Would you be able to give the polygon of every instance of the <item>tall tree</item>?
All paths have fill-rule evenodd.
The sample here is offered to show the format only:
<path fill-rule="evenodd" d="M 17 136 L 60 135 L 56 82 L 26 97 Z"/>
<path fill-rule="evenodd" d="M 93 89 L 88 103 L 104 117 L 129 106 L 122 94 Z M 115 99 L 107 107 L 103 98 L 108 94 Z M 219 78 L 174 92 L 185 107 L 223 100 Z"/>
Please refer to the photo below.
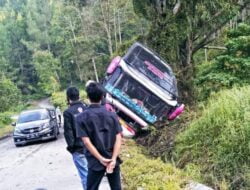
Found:
<path fill-rule="evenodd" d="M 51 23 L 52 15 L 53 2 L 49 0 L 28 0 L 27 2 L 26 11 L 26 15 L 27 31 L 29 35 L 29 41 L 26 42 L 27 47 L 31 50 L 39 50 L 39 49 L 51 51 L 50 36 L 50 27 Z"/>
<path fill-rule="evenodd" d="M 146 31 L 147 25 L 145 19 L 138 17 L 133 10 L 132 0 L 110 0 L 106 1 L 98 0 L 75 0 L 71 1 L 65 0 L 11 0 L 7 1 L 2 1 L 0 15 L 0 64 L 1 72 L 17 84 L 24 94 L 37 92 L 41 87 L 42 80 L 40 70 L 35 59 L 38 53 L 44 52 L 48 55 L 38 56 L 46 61 L 49 56 L 51 60 L 56 60 L 59 69 L 56 73 L 56 81 L 61 82 L 64 87 L 74 83 L 82 83 L 89 79 L 95 79 L 96 72 L 101 78 L 105 72 L 105 68 L 109 62 L 110 58 L 120 50 L 120 46 L 132 40 Z M 38 63 L 44 65 L 43 61 Z M 53 69 L 48 67 L 44 66 L 48 69 Z"/>
<path fill-rule="evenodd" d="M 34 74 L 34 67 L 30 64 L 31 56 L 31 52 L 27 50 L 26 46 L 22 42 L 22 40 L 26 40 L 28 37 L 26 30 L 26 24 L 24 16 L 24 9 L 26 5 L 26 1 L 11 0 L 13 1 L 6 1 L 5 6 L 0 8 L 2 11 L 0 25 L 1 30 L 0 31 L 1 35 L 0 36 L 0 56 L 1 58 L 0 65 L 2 72 L 4 72 L 6 76 L 16 83 L 18 87 L 22 90 L 23 93 L 29 93 L 33 90 L 32 85 L 36 84 L 36 78 Z"/>
<path fill-rule="evenodd" d="M 99 0 L 95 1 L 88 1 L 85 7 L 70 1 L 67 5 L 63 7 L 60 27 L 64 29 L 64 37 L 66 46 L 63 60 L 65 64 L 65 67 L 74 67 L 75 74 L 81 81 L 85 81 L 90 78 L 95 79 L 94 67 L 93 63 L 96 63 L 97 71 L 99 75 L 103 76 L 105 72 L 105 68 L 109 60 L 114 54 L 122 43 L 132 39 L 135 36 L 140 35 L 143 27 L 147 28 L 147 24 L 143 25 L 141 23 L 145 23 L 145 19 L 140 18 L 133 12 L 132 0 L 114 0 L 104 1 Z M 93 72 L 86 72 L 86 70 L 90 70 Z"/>
<path fill-rule="evenodd" d="M 33 63 L 35 67 L 38 77 L 39 80 L 38 81 L 39 92 L 44 94 L 46 95 L 50 95 L 54 92 L 58 91 L 60 88 L 59 77 L 58 73 L 60 72 L 60 65 L 58 59 L 55 59 L 51 53 L 47 51 L 38 51 L 34 53 L 33 58 Z"/>
<path fill-rule="evenodd" d="M 180 85 L 183 98 L 191 97 L 192 93 L 190 82 L 192 78 L 194 69 L 194 64 L 192 60 L 193 55 L 200 49 L 215 39 L 221 28 L 227 24 L 237 13 L 249 5 L 250 1 L 248 0 L 241 1 L 235 0 L 224 0 L 206 1 L 198 0 L 194 1 L 184 0 L 175 0 L 171 1 L 165 0 L 144 0 L 138 1 L 134 0 L 135 11 L 140 15 L 144 16 L 152 22 L 152 25 L 150 33 L 148 37 L 148 41 L 154 49 L 169 60 L 175 71 L 178 71 L 179 78 L 181 78 Z"/>
<path fill-rule="evenodd" d="M 230 30 L 227 34 L 227 38 L 226 45 L 227 49 L 220 55 L 216 56 L 215 59 L 210 62 L 203 64 L 202 67 L 198 73 L 196 81 L 199 87 L 200 91 L 200 96 L 203 98 L 208 98 L 211 92 L 216 92 L 225 88 L 230 88 L 236 85 L 239 86 L 246 85 L 250 85 L 250 25 L 240 24 L 237 29 Z"/>
<path fill-rule="evenodd" d="M 18 104 L 21 99 L 21 95 L 20 91 L 17 87 L 11 80 L 7 78 L 2 74 L 0 74 L 0 102 L 1 100 L 0 112 L 4 112 L 10 110 L 8 109 L 12 108 Z"/>

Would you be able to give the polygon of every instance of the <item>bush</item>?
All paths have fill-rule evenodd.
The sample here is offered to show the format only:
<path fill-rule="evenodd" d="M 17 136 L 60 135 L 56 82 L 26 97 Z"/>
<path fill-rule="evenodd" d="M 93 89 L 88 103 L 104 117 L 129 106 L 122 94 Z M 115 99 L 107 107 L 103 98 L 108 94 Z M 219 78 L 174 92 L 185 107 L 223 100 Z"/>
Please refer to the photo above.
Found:
<path fill-rule="evenodd" d="M 38 82 L 39 92 L 44 94 L 46 95 L 50 95 L 60 89 L 60 83 L 58 73 L 59 73 L 61 68 L 60 65 L 59 60 L 53 57 L 53 56 L 50 52 L 46 51 L 36 51 L 33 56 L 33 63 L 35 67 L 38 77 Z"/>
<path fill-rule="evenodd" d="M 10 109 L 18 104 L 21 98 L 21 93 L 20 91 L 14 83 L 10 80 L 4 77 L 1 77 L 0 80 L 0 103 L 1 101 L 0 108 L 0 112 L 4 112 L 10 110 Z"/>
<path fill-rule="evenodd" d="M 57 107 L 58 106 L 63 110 L 67 108 L 66 93 L 65 91 L 59 91 L 61 92 L 56 92 L 52 93 L 51 100 L 51 101 L 53 104 L 53 105 Z M 85 102 L 87 101 L 87 96 L 85 91 L 81 90 L 80 91 L 80 99 Z"/>
<path fill-rule="evenodd" d="M 4 126 L 2 125 L 7 125 L 11 123 L 12 121 L 11 117 L 10 119 L 10 114 L 8 113 L 0 113 L 0 127 Z"/>
<path fill-rule="evenodd" d="M 56 92 L 52 93 L 52 95 L 50 99 L 51 99 L 51 101 L 55 107 L 60 107 L 61 109 L 65 109 L 67 107 L 66 96 L 64 91 L 62 92 Z"/>
<path fill-rule="evenodd" d="M 207 99 L 211 93 L 224 89 L 232 88 L 234 86 L 243 86 L 250 83 L 250 31 L 250 25 L 242 24 L 236 29 L 231 30 L 227 33 L 227 37 L 228 37 L 226 45 L 227 49 L 225 52 L 218 56 L 210 63 L 205 63 L 198 67 L 198 71 L 196 79 L 196 84 L 200 87 L 198 88 L 200 99 Z"/>
<path fill-rule="evenodd" d="M 176 158 L 180 166 L 185 165 L 188 163 L 194 163 L 200 165 L 202 168 L 204 173 L 204 179 L 211 184 L 216 185 L 221 182 L 226 181 L 229 185 L 231 189 L 250 189 L 250 179 L 249 181 L 250 170 L 249 166 L 250 160 L 250 98 L 250 86 L 235 89 L 222 91 L 211 97 L 207 105 L 203 106 L 201 116 L 192 122 L 190 126 L 182 133 L 177 136 L 175 151 Z"/>
<path fill-rule="evenodd" d="M 5 113 L 0 113 L 0 138 L 6 135 L 11 133 L 13 130 L 14 129 L 13 126 L 10 126 L 11 121 L 12 123 L 11 114 L 12 116 L 11 112 L 3 112 Z"/>

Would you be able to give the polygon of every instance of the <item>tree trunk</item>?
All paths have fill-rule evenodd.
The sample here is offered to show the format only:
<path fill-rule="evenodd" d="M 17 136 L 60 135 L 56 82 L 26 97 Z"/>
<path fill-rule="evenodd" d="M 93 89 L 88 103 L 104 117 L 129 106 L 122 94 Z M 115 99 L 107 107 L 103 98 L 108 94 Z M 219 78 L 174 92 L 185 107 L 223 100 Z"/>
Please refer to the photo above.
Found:
<path fill-rule="evenodd" d="M 20 68 L 22 78 L 24 75 L 24 70 L 21 58 L 20 54 L 18 52 L 18 57 Z"/>
<path fill-rule="evenodd" d="M 78 60 L 76 60 L 72 62 L 75 63 L 77 67 L 79 75 L 80 82 L 84 81 L 83 80 L 83 78 L 81 68 L 79 63 Z"/>
<path fill-rule="evenodd" d="M 103 20 L 103 24 L 107 37 L 109 52 L 111 56 L 113 53 L 112 41 L 111 30 L 109 22 L 109 13 L 106 19 L 105 11 L 101 2 L 100 7 L 101 5 L 101 9 Z M 108 13 L 109 5 L 109 1 L 107 2 L 108 4 L 106 8 L 108 10 L 106 10 Z"/>
<path fill-rule="evenodd" d="M 95 60 L 96 59 L 92 58 L 92 62 L 93 64 L 94 70 L 96 81 L 96 82 L 100 82 L 99 81 L 98 75 L 96 67 Z"/>
<path fill-rule="evenodd" d="M 116 16 L 116 11 L 114 7 L 114 30 L 115 44 L 115 52 L 117 49 L 117 43 L 118 45 L 117 40 L 117 29 Z"/>
<path fill-rule="evenodd" d="M 70 16 L 69 20 L 69 24 L 72 34 L 74 41 L 75 44 L 77 42 L 75 33 L 73 24 Z"/>
<path fill-rule="evenodd" d="M 120 16 L 120 12 L 118 9 L 118 27 L 119 39 L 119 43 L 121 46 L 122 42 L 121 29 L 121 25 Z"/>
<path fill-rule="evenodd" d="M 191 103 L 194 99 L 193 79 L 194 71 L 194 66 L 192 62 L 193 50 L 192 44 L 193 45 L 192 41 L 190 37 L 189 37 L 180 45 L 179 50 L 179 69 L 180 71 L 177 76 L 179 80 L 178 83 L 178 88 L 180 93 L 179 96 L 180 100 L 184 102 L 188 102 Z"/>

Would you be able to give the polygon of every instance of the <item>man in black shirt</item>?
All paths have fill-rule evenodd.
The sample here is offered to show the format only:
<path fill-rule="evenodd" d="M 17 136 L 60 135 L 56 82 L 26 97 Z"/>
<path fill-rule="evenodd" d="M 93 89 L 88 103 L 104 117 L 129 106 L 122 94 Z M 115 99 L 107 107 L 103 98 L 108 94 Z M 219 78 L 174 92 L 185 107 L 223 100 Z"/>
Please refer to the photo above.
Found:
<path fill-rule="evenodd" d="M 118 156 L 120 151 L 122 137 L 121 136 L 122 129 L 119 123 L 115 114 L 106 110 L 104 106 L 101 105 L 101 100 L 103 96 L 103 90 L 101 86 L 97 83 L 92 83 L 87 86 L 86 91 L 91 104 L 87 110 L 82 113 L 78 115 L 77 120 L 79 127 L 77 130 L 77 136 L 81 137 L 87 149 L 86 155 L 88 162 L 87 190 L 98 190 L 99 185 L 104 174 L 107 173 L 107 177 L 112 190 L 121 190 L 120 172 L 120 168 L 119 166 L 121 162 Z"/>
<path fill-rule="evenodd" d="M 82 140 L 76 136 L 76 131 L 78 127 L 77 124 L 76 120 L 76 116 L 86 110 L 86 105 L 85 105 L 80 101 L 79 100 L 79 92 L 77 88 L 73 87 L 69 87 L 66 93 L 67 97 L 67 101 L 69 105 L 68 109 L 65 110 L 63 114 L 64 118 L 64 134 L 67 145 L 67 149 L 72 155 L 74 163 L 77 169 L 80 176 L 83 188 L 84 189 L 86 190 L 87 186 L 87 170 L 88 172 L 87 162 L 86 158 L 84 154 L 85 150 Z"/>

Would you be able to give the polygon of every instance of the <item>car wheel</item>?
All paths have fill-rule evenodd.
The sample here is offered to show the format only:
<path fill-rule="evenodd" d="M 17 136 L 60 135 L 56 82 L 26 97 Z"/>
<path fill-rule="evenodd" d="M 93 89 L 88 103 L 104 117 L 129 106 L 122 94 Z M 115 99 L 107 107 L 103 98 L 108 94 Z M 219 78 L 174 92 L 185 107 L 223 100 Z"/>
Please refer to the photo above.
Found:
<path fill-rule="evenodd" d="M 21 147 L 23 145 L 17 144 L 14 145 L 17 147 Z"/>

